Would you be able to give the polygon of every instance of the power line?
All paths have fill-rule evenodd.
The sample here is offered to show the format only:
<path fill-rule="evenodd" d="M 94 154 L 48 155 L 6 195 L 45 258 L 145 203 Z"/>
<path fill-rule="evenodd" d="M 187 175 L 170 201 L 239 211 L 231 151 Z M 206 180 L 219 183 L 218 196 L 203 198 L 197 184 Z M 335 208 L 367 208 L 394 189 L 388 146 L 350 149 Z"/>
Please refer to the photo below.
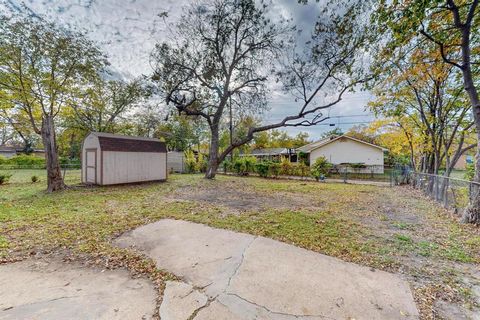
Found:
<path fill-rule="evenodd" d="M 357 114 L 355 115 L 346 115 L 330 116 L 326 116 L 325 118 L 329 119 L 336 118 L 334 119 L 341 118 L 360 117 L 372 117 L 375 115 L 373 114 Z M 281 117 L 283 116 L 276 116 L 272 117 L 268 117 L 269 120 L 283 120 L 283 119 L 288 116 Z M 307 116 L 309 117 L 304 117 L 300 119 L 312 119 L 316 116 Z"/>
<path fill-rule="evenodd" d="M 328 125 L 332 126 L 339 125 L 346 125 L 359 124 L 363 124 L 372 123 L 375 121 L 359 121 L 355 122 L 342 122 L 334 123 L 324 124 L 320 123 L 317 125 Z"/>

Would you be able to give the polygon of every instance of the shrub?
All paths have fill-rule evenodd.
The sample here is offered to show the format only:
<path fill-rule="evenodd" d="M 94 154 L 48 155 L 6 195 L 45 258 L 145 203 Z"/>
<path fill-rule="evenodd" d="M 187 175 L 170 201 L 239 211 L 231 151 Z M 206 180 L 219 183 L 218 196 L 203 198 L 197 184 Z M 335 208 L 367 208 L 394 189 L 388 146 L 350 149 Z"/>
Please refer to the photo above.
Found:
<path fill-rule="evenodd" d="M 332 164 L 328 162 L 326 158 L 324 157 L 320 157 L 315 160 L 315 161 L 311 168 L 311 174 L 317 181 L 319 180 L 321 176 L 326 176 L 331 168 L 332 168 Z"/>
<path fill-rule="evenodd" d="M 268 161 L 262 161 L 255 164 L 255 171 L 262 177 L 266 178 L 272 176 L 277 178 L 280 173 L 281 167 L 280 163 L 276 162 Z"/>
<path fill-rule="evenodd" d="M 245 171 L 245 164 L 242 158 L 237 158 L 233 163 L 232 168 L 235 173 L 239 175 L 242 175 Z"/>
<path fill-rule="evenodd" d="M 308 176 L 310 173 L 310 167 L 306 164 L 304 162 L 300 162 L 297 166 L 296 171 L 297 171 L 297 175 L 303 177 L 301 178 Z"/>
<path fill-rule="evenodd" d="M 255 170 L 255 165 L 257 161 L 255 157 L 245 157 L 244 160 L 245 165 L 245 169 L 247 173 L 254 172 Z"/>
<path fill-rule="evenodd" d="M 59 161 L 61 165 L 79 165 L 81 164 L 81 160 L 77 158 L 63 157 L 59 157 Z"/>
<path fill-rule="evenodd" d="M 0 185 L 8 183 L 8 182 L 12 175 L 11 174 L 1 173 L 0 174 Z"/>
<path fill-rule="evenodd" d="M 263 161 L 256 163 L 255 168 L 256 171 L 260 176 L 265 178 L 269 176 L 269 174 L 270 162 L 266 161 Z"/>
<path fill-rule="evenodd" d="M 466 165 L 466 170 L 464 174 L 464 179 L 471 181 L 473 180 L 475 172 L 475 165 L 472 163 L 470 163 Z"/>
<path fill-rule="evenodd" d="M 187 173 L 196 173 L 197 171 L 197 161 L 193 152 L 194 151 L 189 150 L 187 151 L 185 151 L 185 169 Z"/>
<path fill-rule="evenodd" d="M 227 159 L 226 159 L 222 162 L 221 167 L 223 168 L 224 172 L 227 172 L 232 170 L 232 162 Z"/>
<path fill-rule="evenodd" d="M 30 166 L 41 167 L 45 166 L 45 159 L 43 158 L 32 155 L 28 155 L 22 154 L 21 155 L 17 155 L 10 158 L 6 160 L 5 164 L 16 166 Z"/>
<path fill-rule="evenodd" d="M 7 158 L 3 156 L 0 156 L 0 165 L 6 164 L 7 162 Z"/>
<path fill-rule="evenodd" d="M 303 162 L 308 165 L 309 164 L 308 161 L 308 154 L 304 152 L 300 151 L 297 156 L 298 159 L 296 160 L 300 163 L 301 162 Z"/>
<path fill-rule="evenodd" d="M 285 158 L 283 158 L 280 164 L 280 174 L 283 175 L 292 175 L 294 170 L 292 163 L 287 159 Z"/>
<path fill-rule="evenodd" d="M 357 170 L 367 168 L 367 166 L 363 163 L 349 163 L 348 166 L 349 166 L 355 170 Z"/>
<path fill-rule="evenodd" d="M 270 164 L 269 171 L 270 175 L 276 178 L 280 174 L 281 168 L 281 167 L 280 163 L 275 162 L 271 162 Z"/>
<path fill-rule="evenodd" d="M 199 153 L 196 165 L 196 171 L 198 172 L 202 172 L 202 173 L 206 172 L 208 166 L 208 162 L 206 157 L 203 154 Z"/>
<path fill-rule="evenodd" d="M 32 183 L 34 183 L 38 182 L 39 178 L 37 177 L 39 176 L 33 175 L 31 178 Z"/>
<path fill-rule="evenodd" d="M 233 162 L 232 169 L 239 175 L 248 175 L 248 173 L 256 171 L 255 170 L 256 158 L 252 157 L 240 157 L 242 158 L 238 158 Z"/>

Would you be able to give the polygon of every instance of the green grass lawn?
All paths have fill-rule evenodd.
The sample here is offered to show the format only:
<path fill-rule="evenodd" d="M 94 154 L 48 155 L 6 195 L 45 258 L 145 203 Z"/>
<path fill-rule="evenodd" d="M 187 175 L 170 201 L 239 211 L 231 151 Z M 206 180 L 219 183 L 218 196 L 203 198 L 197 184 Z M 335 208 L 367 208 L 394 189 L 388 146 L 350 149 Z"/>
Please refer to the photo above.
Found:
<path fill-rule="evenodd" d="M 465 180 L 466 179 L 465 174 L 466 176 L 466 170 L 462 170 L 454 169 L 449 176 L 453 178 Z"/>
<path fill-rule="evenodd" d="M 164 218 L 182 219 L 272 238 L 360 264 L 402 274 L 412 285 L 424 319 L 436 317 L 434 303 L 439 299 L 468 310 L 476 310 L 478 302 L 468 279 L 474 279 L 469 270 L 478 270 L 480 261 L 480 234 L 478 228 L 460 224 L 445 211 L 416 192 L 404 187 L 395 188 L 344 184 L 220 176 L 214 181 L 205 180 L 199 175 L 171 175 L 167 182 L 105 187 L 87 187 L 79 185 L 80 171 L 66 171 L 66 182 L 73 187 L 62 192 L 51 194 L 45 193 L 45 172 L 41 170 L 11 170 L 12 176 L 9 184 L 0 186 L 0 262 L 6 263 L 37 254 L 59 253 L 70 259 L 78 259 L 110 268 L 126 266 L 134 273 L 148 274 L 161 288 L 164 280 L 175 276 L 155 268 L 153 261 L 130 249 L 119 249 L 111 245 L 112 239 L 133 228 Z M 40 182 L 31 183 L 31 175 L 39 176 Z"/>

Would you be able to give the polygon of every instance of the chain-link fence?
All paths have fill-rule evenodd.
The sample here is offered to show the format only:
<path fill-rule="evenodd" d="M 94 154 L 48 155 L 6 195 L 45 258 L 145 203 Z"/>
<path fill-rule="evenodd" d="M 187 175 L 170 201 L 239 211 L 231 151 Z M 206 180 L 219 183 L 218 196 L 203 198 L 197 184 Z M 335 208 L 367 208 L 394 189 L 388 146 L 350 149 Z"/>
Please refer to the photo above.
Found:
<path fill-rule="evenodd" d="M 456 213 L 461 213 L 468 205 L 480 188 L 480 184 L 475 182 L 438 175 L 414 172 L 410 172 L 407 181 L 413 188 L 420 190 L 425 194 L 434 200 L 442 204 L 445 208 L 453 210 Z"/>
<path fill-rule="evenodd" d="M 342 180 L 346 182 L 350 180 L 363 180 L 383 182 L 389 182 L 391 178 L 392 173 L 395 169 L 394 167 L 379 165 L 364 165 L 360 166 L 342 165 L 335 165 L 330 171 L 327 178 Z"/>
<path fill-rule="evenodd" d="M 0 167 L 0 175 L 4 175 L 8 177 L 7 182 L 12 183 L 29 183 L 34 181 L 46 181 L 46 177 L 47 173 L 45 165 L 32 165 L 2 164 Z M 77 163 L 63 163 L 65 164 L 60 164 L 62 176 L 67 182 L 71 184 L 80 183 L 80 171 L 81 165 Z"/>
<path fill-rule="evenodd" d="M 0 166 L 0 170 L 4 170 L 25 169 L 29 169 L 33 170 L 37 169 L 39 170 L 46 169 L 46 165 L 44 164 L 39 165 L 33 164 L 20 165 L 18 164 L 1 164 Z M 81 169 L 81 164 L 79 163 L 68 163 L 64 164 L 60 164 L 60 166 L 62 170 L 66 170 Z"/>
<path fill-rule="evenodd" d="M 389 172 L 390 184 L 392 186 L 407 184 L 409 183 L 410 176 L 413 171 L 410 166 L 397 164 L 397 165 L 392 166 Z"/>

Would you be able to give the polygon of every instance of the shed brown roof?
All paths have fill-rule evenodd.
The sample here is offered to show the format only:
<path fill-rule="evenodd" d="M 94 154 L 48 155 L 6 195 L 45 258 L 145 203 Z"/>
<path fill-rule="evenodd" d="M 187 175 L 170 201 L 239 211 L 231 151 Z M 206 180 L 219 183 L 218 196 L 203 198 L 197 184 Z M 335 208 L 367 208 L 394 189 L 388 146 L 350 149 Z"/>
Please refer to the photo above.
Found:
<path fill-rule="evenodd" d="M 110 151 L 133 152 L 144 152 L 165 153 L 167 152 L 165 143 L 161 141 L 152 139 L 150 140 L 138 139 L 126 138 L 112 137 L 102 136 L 98 136 L 100 147 L 103 151 Z"/>

